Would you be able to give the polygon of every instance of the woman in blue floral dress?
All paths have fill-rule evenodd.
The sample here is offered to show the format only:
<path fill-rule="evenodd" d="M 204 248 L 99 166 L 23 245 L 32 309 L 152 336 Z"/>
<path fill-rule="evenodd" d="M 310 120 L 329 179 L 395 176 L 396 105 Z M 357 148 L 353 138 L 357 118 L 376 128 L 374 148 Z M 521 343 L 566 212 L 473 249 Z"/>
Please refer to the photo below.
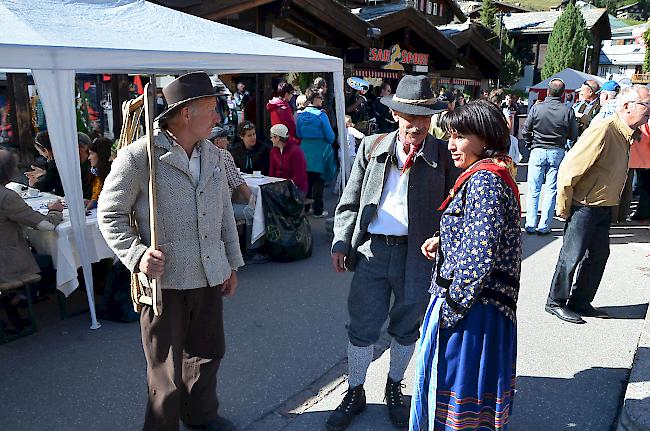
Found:
<path fill-rule="evenodd" d="M 440 208 L 443 212 L 440 234 L 426 241 L 422 248 L 423 253 L 435 262 L 430 291 L 433 295 L 424 320 L 416 358 L 416 371 L 411 409 L 410 431 L 465 430 L 507 430 L 514 392 L 516 352 L 516 304 L 518 295 L 521 260 L 520 209 L 518 188 L 512 174 L 514 165 L 508 157 L 509 135 L 507 124 L 501 110 L 489 102 L 480 100 L 465 105 L 445 116 L 445 123 L 451 137 L 448 146 L 456 166 L 465 170 L 458 179 L 449 197 Z"/>

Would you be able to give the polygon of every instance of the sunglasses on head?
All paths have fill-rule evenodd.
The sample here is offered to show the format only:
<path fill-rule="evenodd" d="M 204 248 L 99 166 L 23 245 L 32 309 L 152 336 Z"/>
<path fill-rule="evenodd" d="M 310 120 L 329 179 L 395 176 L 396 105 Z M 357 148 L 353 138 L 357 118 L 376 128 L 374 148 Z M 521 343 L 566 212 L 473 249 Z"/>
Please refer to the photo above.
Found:
<path fill-rule="evenodd" d="M 593 92 L 599 91 L 598 90 L 597 88 L 594 88 L 593 84 L 590 84 L 589 81 L 584 81 L 583 84 L 584 85 L 588 86 Z"/>

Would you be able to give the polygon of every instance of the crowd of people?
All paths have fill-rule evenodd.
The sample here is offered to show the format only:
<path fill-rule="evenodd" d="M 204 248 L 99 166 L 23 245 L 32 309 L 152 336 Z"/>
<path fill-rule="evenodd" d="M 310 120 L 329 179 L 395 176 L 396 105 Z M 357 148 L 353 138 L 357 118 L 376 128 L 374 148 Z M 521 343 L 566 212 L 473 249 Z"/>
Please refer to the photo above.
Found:
<path fill-rule="evenodd" d="M 205 72 L 182 75 L 162 89 L 166 104 L 157 117 L 154 145 L 157 183 L 158 248 L 151 247 L 146 139 L 140 139 L 113 155 L 111 140 L 78 134 L 79 160 L 87 209 L 97 208 L 99 227 L 125 274 L 135 273 L 148 293 L 158 279 L 163 311 L 144 303 L 139 316 L 147 368 L 148 398 L 144 429 L 173 429 L 180 419 L 188 429 L 228 431 L 235 427 L 221 415 L 215 389 L 219 367 L 225 352 L 222 298 L 236 293 L 240 266 L 267 261 L 256 243 L 241 247 L 236 221 L 244 221 L 249 237 L 255 197 L 242 174 L 268 175 L 293 181 L 314 217 L 327 217 L 323 199 L 324 185 L 336 180 L 338 158 L 350 157 L 349 179 L 335 209 L 331 261 L 335 272 L 353 271 L 348 298 L 348 389 L 340 405 L 329 415 L 325 425 L 331 431 L 343 431 L 366 406 L 365 382 L 383 326 L 388 322 L 390 357 L 384 395 L 392 426 L 413 431 L 453 428 L 507 430 L 515 387 L 517 302 L 520 286 L 522 253 L 521 202 L 515 173 L 522 158 L 516 137 L 521 106 L 516 98 L 496 90 L 470 102 L 462 93 L 442 90 L 437 96 L 428 77 L 404 75 L 393 94 L 390 82 L 381 83 L 373 100 L 361 80 L 352 82 L 346 107 L 346 148 L 334 148 L 337 131 L 325 80 L 319 77 L 300 96 L 291 84 L 282 81 L 266 105 L 271 121 L 269 143 L 259 139 L 256 124 L 241 118 L 232 143 L 223 124 L 215 89 Z M 607 312 L 592 306 L 609 256 L 609 225 L 627 219 L 635 168 L 642 197 L 633 218 L 649 216 L 648 172 L 650 165 L 650 90 L 645 86 L 585 81 L 574 106 L 565 102 L 565 83 L 558 77 L 550 80 L 546 99 L 530 107 L 523 129 L 524 144 L 529 148 L 525 234 L 549 235 L 554 215 L 564 220 L 564 238 L 544 310 L 565 322 L 586 323 L 584 317 L 608 318 Z M 0 272 L 0 282 L 22 273 L 39 273 L 39 257 L 31 252 L 20 227 L 51 230 L 61 221 L 62 202 L 53 202 L 45 215 L 31 209 L 17 194 L 3 187 L 0 191 L 0 231 L 8 240 L 0 246 L 0 259 L 22 252 L 21 265 Z M 45 162 L 25 172 L 30 186 L 63 197 L 63 190 L 47 132 L 37 134 L 34 146 Z M 17 174 L 16 158 L 0 149 L 0 184 L 7 185 Z M 415 354 L 414 392 L 409 406 L 401 393 L 406 367 Z M 21 297 L 3 298 L 10 324 L 19 329 L 25 320 L 15 312 Z M 242 109 L 254 98 L 240 82 L 232 96 Z"/>

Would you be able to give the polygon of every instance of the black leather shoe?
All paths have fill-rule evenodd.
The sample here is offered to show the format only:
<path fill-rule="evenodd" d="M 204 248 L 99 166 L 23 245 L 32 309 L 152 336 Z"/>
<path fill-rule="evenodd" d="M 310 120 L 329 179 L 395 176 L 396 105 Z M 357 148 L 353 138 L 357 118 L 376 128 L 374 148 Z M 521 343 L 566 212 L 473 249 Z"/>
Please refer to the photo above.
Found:
<path fill-rule="evenodd" d="M 217 416 L 217 418 L 207 424 L 201 425 L 189 425 L 185 424 L 186 428 L 191 431 L 236 431 L 236 428 L 233 423 L 223 417 Z"/>
<path fill-rule="evenodd" d="M 363 385 L 358 385 L 357 387 L 349 388 L 341 403 L 329 417 L 326 423 L 326 428 L 330 431 L 341 431 L 348 427 L 351 423 L 355 415 L 362 413 L 366 407 L 366 397 Z"/>
<path fill-rule="evenodd" d="M 607 319 L 610 318 L 609 314 L 603 310 L 596 308 L 589 304 L 584 306 L 580 306 L 568 305 L 567 308 L 568 308 L 576 313 L 581 316 L 587 317 L 591 317 Z"/>
<path fill-rule="evenodd" d="M 579 315 L 567 308 L 563 308 L 558 306 L 553 306 L 545 305 L 545 311 L 557 317 L 562 320 L 572 323 L 578 324 L 582 324 L 586 323 Z"/>
<path fill-rule="evenodd" d="M 395 382 L 389 377 L 388 377 L 385 389 L 385 398 L 391 422 L 396 429 L 406 429 L 409 425 L 409 408 L 404 403 L 401 389 L 405 386 L 399 381 Z"/>

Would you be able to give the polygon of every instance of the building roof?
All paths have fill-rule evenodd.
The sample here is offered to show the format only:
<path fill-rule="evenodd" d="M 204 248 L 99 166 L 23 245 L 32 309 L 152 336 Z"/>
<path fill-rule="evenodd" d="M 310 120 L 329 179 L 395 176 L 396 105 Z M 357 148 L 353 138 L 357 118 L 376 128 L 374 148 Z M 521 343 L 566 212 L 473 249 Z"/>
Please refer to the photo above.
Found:
<path fill-rule="evenodd" d="M 599 64 L 604 65 L 639 65 L 644 63 L 645 49 L 644 45 L 633 44 L 631 45 L 616 45 L 604 46 L 602 47 L 599 59 Z"/>
<path fill-rule="evenodd" d="M 613 29 L 621 28 L 630 26 L 629 25 L 629 24 L 622 20 L 617 18 L 613 15 L 610 14 L 609 16 L 610 28 Z"/>
<path fill-rule="evenodd" d="M 403 10 L 410 7 L 413 8 L 413 2 L 408 0 L 401 0 L 397 2 L 373 5 L 360 8 L 352 9 L 353 14 L 366 21 L 372 20 L 378 18 Z M 444 0 L 452 10 L 457 19 L 462 22 L 466 21 L 468 19 L 455 0 Z"/>
<path fill-rule="evenodd" d="M 637 24 L 637 25 L 621 27 L 617 28 L 612 28 L 611 32 L 612 34 L 612 39 L 618 39 L 626 37 L 630 37 L 635 34 L 639 33 L 643 33 L 648 27 L 648 23 Z"/>
<path fill-rule="evenodd" d="M 616 9 L 616 12 L 621 12 L 632 8 L 638 6 L 638 2 L 636 2 L 634 3 L 622 6 Z"/>
<path fill-rule="evenodd" d="M 486 40 L 491 36 L 495 36 L 491 30 L 479 23 L 468 21 L 464 23 L 449 24 L 436 27 L 442 34 L 456 44 L 459 48 L 459 60 L 462 64 L 465 58 L 471 60 L 474 64 L 481 65 L 484 76 L 489 77 L 496 78 L 502 66 L 503 61 L 500 53 Z"/>
<path fill-rule="evenodd" d="M 465 31 L 469 30 L 471 23 L 470 21 L 467 21 L 463 23 L 456 23 L 438 26 L 435 27 L 447 38 L 452 37 L 456 35 Z"/>
<path fill-rule="evenodd" d="M 440 54 L 433 59 L 442 63 L 455 61 L 457 54 L 458 47 L 449 39 L 442 35 L 435 25 L 428 20 L 424 14 L 409 6 L 401 9 L 395 10 L 389 13 L 385 13 L 366 20 L 369 24 L 382 30 L 382 36 L 399 31 L 404 31 L 404 29 L 415 28 L 419 29 L 414 34 L 433 49 Z M 358 9 L 353 9 L 352 12 L 356 14 L 360 13 Z"/>
<path fill-rule="evenodd" d="M 465 15 L 469 15 L 481 10 L 483 2 L 475 0 L 457 0 L 457 4 Z M 517 12 L 529 12 L 530 10 L 517 5 L 495 1 L 494 3 L 497 9 L 508 11 Z"/>
<path fill-rule="evenodd" d="M 507 30 L 513 33 L 528 34 L 550 34 L 555 23 L 563 11 L 543 11 L 540 12 L 516 13 L 504 16 L 504 24 Z M 585 20 L 587 28 L 591 30 L 604 16 L 607 16 L 607 9 L 603 8 L 598 8 L 584 7 L 581 11 Z"/>

